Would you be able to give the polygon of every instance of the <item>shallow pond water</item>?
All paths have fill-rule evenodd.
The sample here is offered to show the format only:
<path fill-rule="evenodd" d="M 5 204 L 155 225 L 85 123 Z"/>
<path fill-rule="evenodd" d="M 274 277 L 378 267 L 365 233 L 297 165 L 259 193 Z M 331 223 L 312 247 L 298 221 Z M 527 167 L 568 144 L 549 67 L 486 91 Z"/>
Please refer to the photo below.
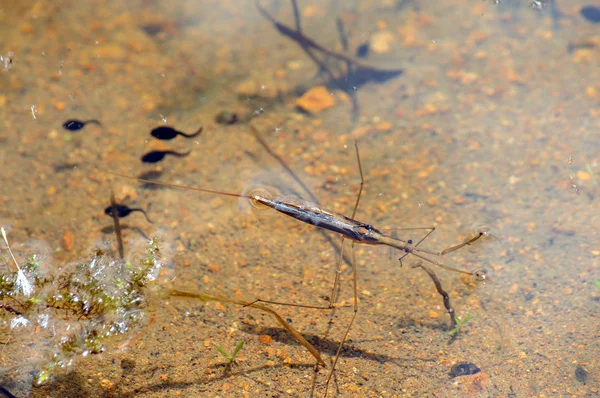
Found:
<path fill-rule="evenodd" d="M 413 255 L 397 262 L 402 253 L 356 244 L 359 309 L 329 386 L 329 396 L 415 396 L 458 397 L 597 396 L 600 392 L 600 260 L 598 196 L 600 139 L 600 28 L 579 15 L 586 1 L 553 2 L 457 0 L 435 1 L 298 1 L 302 33 L 320 45 L 370 67 L 403 72 L 380 79 L 371 74 L 367 81 L 343 75 L 348 63 L 322 56 L 327 70 L 322 72 L 299 43 L 280 33 L 252 2 L 222 1 L 58 1 L 0 2 L 0 224 L 9 230 L 13 249 L 21 256 L 39 250 L 51 268 L 87 257 L 100 245 L 116 247 L 111 218 L 104 215 L 112 190 L 119 202 L 147 211 L 151 224 L 138 211 L 122 219 L 126 258 L 158 234 L 164 263 L 158 283 L 148 292 L 148 326 L 107 344 L 105 352 L 80 359 L 44 386 L 32 388 L 31 366 L 11 368 L 0 377 L 1 385 L 17 396 L 303 396 L 324 394 L 330 362 L 353 314 L 352 271 L 343 264 L 337 311 L 280 306 L 273 307 L 319 351 L 329 366 L 314 373 L 315 359 L 269 316 L 255 309 L 167 296 L 168 288 L 245 300 L 261 299 L 324 306 L 331 293 L 340 238 L 281 215 L 251 206 L 247 200 L 139 183 L 107 173 L 112 172 L 234 193 L 250 193 L 259 188 L 309 198 L 300 185 L 250 133 L 253 127 L 326 208 L 350 217 L 361 182 L 353 142 L 358 139 L 365 183 L 356 218 L 403 239 L 418 241 L 424 232 L 407 228 L 436 226 L 436 231 L 420 245 L 435 252 L 469 239 L 484 225 L 493 235 L 444 257 L 442 261 L 465 270 L 487 269 L 487 280 L 479 284 L 469 276 L 434 268 L 461 319 L 468 318 L 455 338 L 448 334 L 449 319 L 436 288 Z M 3 369 L 30 362 L 37 337 L 2 328 L 0 356 Z M 260 6 L 288 27 L 294 27 L 292 2 L 263 1 Z M 159 142 L 149 132 L 164 124 L 191 135 L 203 126 L 200 136 Z M 319 86 L 314 102 L 330 107 L 307 112 L 298 108 L 297 99 Z M 185 157 L 167 156 L 158 163 L 142 163 L 141 156 L 151 151 L 191 152 Z M 231 352 L 241 340 L 245 343 L 230 370 L 215 344 Z M 101 121 L 71 132 L 62 126 L 69 119 Z M 469 363 L 481 370 L 477 374 L 456 376 L 456 364 Z"/>

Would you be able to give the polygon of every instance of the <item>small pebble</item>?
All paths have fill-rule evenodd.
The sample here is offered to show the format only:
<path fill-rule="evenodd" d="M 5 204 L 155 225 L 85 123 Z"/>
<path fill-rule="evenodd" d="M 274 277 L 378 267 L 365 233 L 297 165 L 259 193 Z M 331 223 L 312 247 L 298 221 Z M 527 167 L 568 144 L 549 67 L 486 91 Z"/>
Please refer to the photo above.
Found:
<path fill-rule="evenodd" d="M 213 263 L 209 263 L 207 267 L 210 272 L 213 273 L 218 273 L 221 271 L 221 267 L 218 265 Z"/>
<path fill-rule="evenodd" d="M 391 45 L 395 39 L 394 35 L 388 31 L 381 31 L 375 33 L 370 37 L 369 42 L 369 47 L 372 52 L 376 54 L 382 54 L 386 53 L 390 51 Z"/>
<path fill-rule="evenodd" d="M 259 335 L 258 338 L 259 342 L 263 344 L 270 344 L 272 341 L 272 337 L 268 335 Z"/>
<path fill-rule="evenodd" d="M 577 365 L 576 369 L 575 370 L 575 377 L 577 381 L 581 383 L 586 384 L 588 375 L 588 373 L 581 365 Z"/>
<path fill-rule="evenodd" d="M 454 365 L 451 369 L 450 374 L 452 377 L 456 377 L 476 374 L 480 372 L 480 368 L 473 364 L 468 362 L 462 362 Z"/>
<path fill-rule="evenodd" d="M 75 239 L 73 234 L 68 230 L 66 230 L 63 235 L 63 236 L 61 240 L 61 247 L 66 251 L 71 251 L 73 248 Z"/>
<path fill-rule="evenodd" d="M 335 104 L 335 99 L 330 93 L 324 86 L 318 86 L 310 89 L 301 97 L 297 99 L 296 104 L 298 107 L 307 112 L 312 114 L 316 114 L 334 106 Z"/>
<path fill-rule="evenodd" d="M 230 125 L 234 124 L 238 122 L 238 116 L 234 113 L 226 111 L 222 111 L 224 112 L 220 112 L 215 118 L 215 121 L 220 124 L 226 125 Z"/>
<path fill-rule="evenodd" d="M 431 197 L 426 200 L 426 202 L 429 206 L 433 207 L 437 205 L 438 205 L 439 202 L 437 197 Z"/>
<path fill-rule="evenodd" d="M 586 171 L 581 170 L 577 172 L 577 176 L 579 180 L 584 181 L 590 181 L 591 179 L 591 174 Z"/>

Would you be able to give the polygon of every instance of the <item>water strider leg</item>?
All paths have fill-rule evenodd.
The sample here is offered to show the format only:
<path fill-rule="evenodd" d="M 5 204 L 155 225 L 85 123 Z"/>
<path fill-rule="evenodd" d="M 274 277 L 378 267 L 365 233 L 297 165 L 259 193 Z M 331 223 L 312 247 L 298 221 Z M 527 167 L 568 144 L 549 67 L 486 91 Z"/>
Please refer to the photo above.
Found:
<path fill-rule="evenodd" d="M 489 232 L 489 227 L 484 226 L 477 229 L 478 234 L 474 237 L 467 241 L 448 248 L 438 254 L 442 256 L 448 253 L 455 251 L 467 245 L 471 244 L 479 239 L 484 236 L 489 236 L 495 239 L 502 244 L 502 241 L 497 237 Z"/>
<path fill-rule="evenodd" d="M 455 311 L 451 305 L 449 295 L 444 291 L 440 281 L 436 274 L 427 266 L 423 265 L 422 261 L 418 262 L 411 267 L 416 268 L 420 267 L 428 274 L 433 281 L 439 294 L 443 297 L 444 305 L 451 318 L 451 326 L 450 330 L 456 327 Z M 412 254 L 422 259 L 444 267 L 444 268 L 448 267 L 437 262 L 435 262 L 417 253 L 415 253 L 410 248 L 399 260 L 402 265 L 402 259 L 408 255 L 408 254 Z M 430 231 L 415 244 L 413 248 L 414 249 L 432 234 L 436 227 L 432 227 Z M 409 239 L 409 244 L 412 243 Z"/>
<path fill-rule="evenodd" d="M 339 280 L 341 272 L 341 261 L 343 257 L 344 242 L 346 238 L 342 234 L 342 239 L 340 249 L 340 257 L 336 269 L 336 273 L 333 287 L 332 288 L 332 293 L 330 297 L 330 303 L 332 307 L 333 307 L 337 299 L 339 284 Z M 356 213 L 359 205 L 363 190 L 364 186 L 364 178 L 358 145 L 358 143 L 355 139 L 355 148 L 360 177 L 360 186 L 352 213 L 351 219 L 355 219 Z"/>
<path fill-rule="evenodd" d="M 478 279 L 485 279 L 485 275 L 481 276 L 485 271 L 480 270 L 473 272 L 449 266 L 438 261 L 427 257 L 422 253 L 424 253 L 436 256 L 442 256 L 448 253 L 453 252 L 478 240 L 483 236 L 490 236 L 496 239 L 501 243 L 503 243 L 497 237 L 489 233 L 487 227 L 478 228 L 478 234 L 467 241 L 450 247 L 442 251 L 438 252 L 425 249 L 416 248 L 435 231 L 435 227 L 430 228 L 421 228 L 424 229 L 431 229 L 428 233 L 415 244 L 413 245 L 411 240 L 407 240 L 408 246 L 404 249 L 405 253 L 399 260 L 401 264 L 403 259 L 410 254 L 439 267 L 447 270 L 474 276 Z"/>
<path fill-rule="evenodd" d="M 333 375 L 342 350 L 358 312 L 358 302 L 357 275 L 356 255 L 354 249 L 355 242 L 353 240 L 352 245 L 352 254 L 353 262 L 352 260 L 353 276 L 353 291 L 354 299 L 353 314 L 349 324 L 344 334 L 336 352 L 336 354 L 332 364 L 332 367 L 327 378 L 326 383 L 325 392 L 324 396 L 326 397 L 330 381 Z"/>
<path fill-rule="evenodd" d="M 414 251 L 425 239 L 431 235 L 435 229 L 433 226 L 430 231 L 411 248 L 407 248 L 404 255 L 399 259 L 401 263 L 403 258 L 410 254 L 412 254 L 421 259 L 446 269 L 472 275 L 479 280 L 483 280 L 486 278 L 486 274 L 484 270 L 477 270 L 473 272 L 464 271 L 453 267 L 450 267 L 439 262 L 428 258 Z M 426 266 L 420 261 L 412 267 L 414 268 L 422 268 L 430 277 L 434 282 L 437 292 L 442 296 L 445 307 L 451 319 L 451 323 L 450 330 L 454 329 L 457 325 L 456 323 L 455 312 L 451 304 L 448 293 L 444 290 L 439 279 L 432 269 Z M 488 233 L 487 227 L 478 228 L 478 234 L 469 240 L 460 244 L 448 248 L 438 253 L 440 256 L 457 250 L 478 240 L 483 236 L 491 236 L 499 240 L 498 238 Z M 410 240 L 408 243 L 412 243 Z"/>
<path fill-rule="evenodd" d="M 330 372 L 326 381 L 326 388 L 324 396 L 326 396 L 330 381 L 332 377 L 344 344 L 348 336 L 358 312 L 358 297 L 357 278 L 358 280 L 356 253 L 354 249 L 355 241 L 352 241 L 351 249 L 352 255 L 353 288 L 353 299 L 354 303 L 353 308 L 354 313 L 339 345 L 334 359 L 332 365 Z M 355 140 L 355 148 L 360 177 L 360 185 L 355 204 L 353 209 L 351 218 L 355 219 L 356 214 L 362 194 L 364 186 L 364 177 L 357 140 Z M 341 256 L 336 269 L 336 275 L 334 283 L 334 289 L 332 292 L 332 299 L 338 299 L 333 293 L 337 293 L 337 289 L 341 272 Z M 342 251 L 343 249 L 344 237 L 342 237 Z M 334 300 L 331 304 L 335 304 Z"/>
<path fill-rule="evenodd" d="M 285 170 L 292 178 L 310 197 L 314 204 L 320 205 L 319 201 L 310 189 L 306 185 L 278 154 L 273 151 L 267 143 L 260 135 L 254 126 L 250 124 L 249 128 L 250 132 L 269 155 L 273 157 Z M 322 235 L 333 247 L 336 252 L 339 253 L 347 264 L 351 266 L 351 260 L 344 255 L 343 247 L 339 247 L 333 240 L 331 236 L 320 229 L 318 230 Z"/>
<path fill-rule="evenodd" d="M 456 323 L 455 312 L 451 305 L 450 300 L 448 293 L 444 291 L 440 281 L 436 274 L 430 268 L 426 266 L 421 262 L 420 262 L 412 266 L 415 268 L 421 267 L 430 277 L 432 279 L 439 294 L 443 297 L 444 305 L 451 319 L 451 325 L 450 330 L 454 329 L 457 325 Z"/>

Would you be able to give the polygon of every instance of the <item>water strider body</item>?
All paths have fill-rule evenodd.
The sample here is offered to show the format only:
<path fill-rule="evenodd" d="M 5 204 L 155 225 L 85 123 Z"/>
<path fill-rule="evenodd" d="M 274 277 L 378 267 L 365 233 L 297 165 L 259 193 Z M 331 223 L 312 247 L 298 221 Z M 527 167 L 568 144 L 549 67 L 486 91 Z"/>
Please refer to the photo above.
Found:
<path fill-rule="evenodd" d="M 354 219 L 362 191 L 364 180 L 357 143 L 356 150 L 361 179 L 361 185 L 351 218 L 323 208 L 317 204 L 308 202 L 298 198 L 284 197 L 271 198 L 266 195 L 256 194 L 246 195 L 180 185 L 171 183 L 148 180 L 111 172 L 112 174 L 146 183 L 191 190 L 207 193 L 246 199 L 257 205 L 265 206 L 300 221 L 341 235 L 343 239 L 350 239 L 353 244 L 384 245 L 400 250 L 404 253 L 399 259 L 401 263 L 403 258 L 411 254 L 422 260 L 413 266 L 421 268 L 427 273 L 434 283 L 437 291 L 443 298 L 444 305 L 451 319 L 451 329 L 457 326 L 454 310 L 451 305 L 449 295 L 444 290 L 436 274 L 423 261 L 453 271 L 471 275 L 480 280 L 486 279 L 485 271 L 471 272 L 451 267 L 428 257 L 431 256 L 440 256 L 457 250 L 476 241 L 484 236 L 491 236 L 486 229 L 481 228 L 473 238 L 439 252 L 423 249 L 418 246 L 434 232 L 435 228 L 412 228 L 412 230 L 424 230 L 428 231 L 420 240 L 415 243 L 411 240 L 403 240 L 388 235 L 369 224 Z M 325 395 L 344 344 L 358 312 L 358 302 L 357 271 L 355 254 L 352 250 L 353 291 L 354 301 L 353 307 L 354 313 L 347 327 L 336 352 L 326 383 Z M 280 302 L 258 299 L 253 303 L 262 302 L 276 304 L 282 304 L 307 308 L 335 309 L 336 295 L 341 270 L 338 263 L 331 297 L 328 307 Z M 269 153 L 280 161 L 285 169 L 292 173 L 295 179 L 299 180 L 280 157 L 272 152 L 265 142 L 255 131 L 251 129 L 257 139 Z M 316 355 L 317 362 L 322 365 L 322 360 Z M 340 252 L 340 259 L 343 252 L 343 246 Z"/>
<path fill-rule="evenodd" d="M 389 236 L 370 225 L 336 213 L 305 201 L 294 198 L 288 198 L 284 200 L 270 199 L 257 195 L 247 196 L 239 195 L 245 197 L 305 223 L 338 233 L 358 243 L 374 245 L 384 245 L 395 248 L 414 255 L 436 265 L 462 273 L 472 274 L 473 273 L 453 268 L 423 256 L 419 253 L 435 255 L 443 255 L 456 250 L 475 241 L 488 232 L 483 230 L 478 231 L 478 235 L 470 240 L 440 252 L 436 252 L 416 247 L 410 239 L 406 241 Z M 425 228 L 430 231 L 422 241 L 433 232 L 434 228 Z"/>
<path fill-rule="evenodd" d="M 479 281 L 486 278 L 485 271 L 479 270 L 472 272 L 454 268 L 426 256 L 427 255 L 441 256 L 459 249 L 474 242 L 483 236 L 489 236 L 487 229 L 481 228 L 474 237 L 467 241 L 450 247 L 442 251 L 437 252 L 417 247 L 434 231 L 436 227 L 426 228 L 415 228 L 429 231 L 416 244 L 411 240 L 403 240 L 387 235 L 369 224 L 339 214 L 298 198 L 289 197 L 271 198 L 258 194 L 248 195 L 225 192 L 137 178 L 117 173 L 109 172 L 118 176 L 146 183 L 233 197 L 247 199 L 256 204 L 263 205 L 302 222 L 340 234 L 356 243 L 374 245 L 383 245 L 398 249 L 405 253 L 400 260 L 409 254 L 440 267 L 457 272 L 475 276 Z M 451 318 L 451 328 L 456 326 L 454 311 L 450 305 L 446 294 L 436 282 L 435 274 L 423 265 L 417 265 L 424 269 L 434 281 L 439 292 L 444 298 L 446 308 Z"/>

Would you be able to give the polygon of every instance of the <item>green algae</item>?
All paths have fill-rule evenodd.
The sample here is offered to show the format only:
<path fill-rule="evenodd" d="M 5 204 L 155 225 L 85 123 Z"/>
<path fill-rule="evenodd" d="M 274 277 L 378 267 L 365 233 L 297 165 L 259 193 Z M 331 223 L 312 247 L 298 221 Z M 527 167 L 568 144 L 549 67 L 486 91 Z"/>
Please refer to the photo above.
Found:
<path fill-rule="evenodd" d="M 149 243 L 144 255 L 136 262 L 125 261 L 100 249 L 96 250 L 90 257 L 72 264 L 61 265 L 51 264 L 38 254 L 29 254 L 17 271 L 10 263 L 14 260 L 5 254 L 4 250 L 0 251 L 0 324 L 11 335 L 10 344 L 18 344 L 20 339 L 30 339 L 34 336 L 41 350 L 39 359 L 22 365 L 35 367 L 34 384 L 41 384 L 52 378 L 60 371 L 70 367 L 78 357 L 102 353 L 105 349 L 105 343 L 108 338 L 131 333 L 146 320 L 145 287 L 157 277 L 160 265 L 160 253 L 157 240 L 153 238 Z M 26 293 L 21 287 L 19 281 L 19 271 L 32 287 L 32 291 Z"/>

